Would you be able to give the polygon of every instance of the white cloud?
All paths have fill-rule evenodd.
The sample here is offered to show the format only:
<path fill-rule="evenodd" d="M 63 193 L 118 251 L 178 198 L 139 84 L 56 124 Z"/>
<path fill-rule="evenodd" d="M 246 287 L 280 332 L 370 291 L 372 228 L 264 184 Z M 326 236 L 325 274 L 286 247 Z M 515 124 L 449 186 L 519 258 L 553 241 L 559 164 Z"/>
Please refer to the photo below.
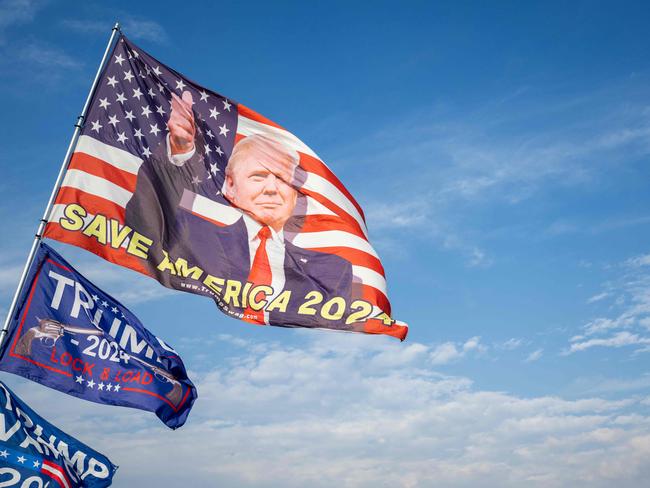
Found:
<path fill-rule="evenodd" d="M 30 42 L 20 47 L 18 51 L 19 56 L 22 61 L 31 63 L 43 67 L 49 68 L 72 69 L 78 69 L 83 66 L 78 60 L 70 56 L 61 50 L 50 45 L 39 42 Z"/>
<path fill-rule="evenodd" d="M 107 455 L 121 467 L 114 478 L 117 486 L 275 487 L 332 486 L 359 487 L 394 486 L 493 487 L 608 487 L 614 482 L 621 488 L 643 485 L 649 475 L 650 434 L 642 400 L 630 398 L 614 401 L 597 398 L 570 400 L 548 396 L 526 398 L 478 389 L 466 378 L 441 375 L 426 367 L 426 346 L 415 343 L 408 347 L 386 338 L 339 338 L 318 333 L 301 348 L 269 344 L 252 344 L 230 360 L 194 378 L 199 389 L 199 398 L 186 426 L 173 432 L 163 428 L 151 414 L 82 402 L 23 381 L 15 390 L 31 405 L 63 428 Z M 481 342 L 473 338 L 456 347 L 457 351 L 478 349 Z M 13 388 L 17 378 L 3 375 Z"/>
<path fill-rule="evenodd" d="M 571 353 L 588 349 L 594 347 L 613 347 L 617 348 L 632 345 L 646 345 L 650 344 L 650 337 L 642 337 L 625 331 L 621 331 L 610 337 L 604 338 L 595 338 L 579 342 L 574 342 L 570 347 L 568 353 Z"/>
<path fill-rule="evenodd" d="M 647 346 L 650 339 L 644 336 L 650 328 L 650 270 L 647 265 L 650 260 L 650 255 L 641 255 L 626 260 L 619 266 L 611 266 L 607 269 L 616 274 L 612 279 L 603 284 L 605 290 L 589 299 L 587 303 L 598 303 L 609 304 L 608 309 L 612 312 L 607 316 L 602 316 L 592 319 L 582 327 L 582 333 L 575 335 L 570 339 L 571 345 L 567 353 L 582 351 L 594 347 L 612 347 L 619 348 L 625 346 L 646 346 L 640 349 L 636 349 L 635 354 L 646 352 Z"/>
<path fill-rule="evenodd" d="M 513 350 L 519 348 L 522 344 L 523 346 L 523 340 L 518 338 L 510 338 L 498 346 L 501 348 L 507 350 Z"/>
<path fill-rule="evenodd" d="M 464 357 L 470 352 L 475 351 L 479 353 L 483 353 L 487 350 L 486 346 L 480 344 L 480 337 L 476 336 L 469 339 L 464 343 L 446 342 L 437 346 L 430 352 L 429 357 L 432 364 L 437 365 L 447 364 L 458 360 Z"/>
<path fill-rule="evenodd" d="M 5 40 L 5 30 L 14 25 L 31 22 L 37 12 L 48 2 L 37 0 L 5 0 L 0 5 L 0 44 L 3 44 Z"/>
<path fill-rule="evenodd" d="M 92 33 L 97 34 L 104 33 L 108 35 L 114 24 L 113 18 L 121 18 L 120 26 L 125 35 L 130 39 L 148 41 L 155 43 L 162 44 L 168 42 L 169 38 L 163 26 L 157 22 L 152 20 L 134 17 L 128 14 L 112 11 L 110 15 L 103 20 L 96 20 L 66 19 L 60 24 L 66 29 L 82 33 Z"/>
<path fill-rule="evenodd" d="M 650 264 L 650 254 L 646 254 L 644 255 L 636 256 L 636 257 L 628 259 L 626 262 L 627 265 L 632 267 L 636 267 L 649 266 Z"/>
<path fill-rule="evenodd" d="M 543 349 L 537 349 L 529 354 L 525 361 L 528 362 L 534 362 L 538 360 L 542 357 L 543 351 Z"/>
<path fill-rule="evenodd" d="M 602 300 L 610 296 L 611 295 L 607 292 L 603 292 L 590 297 L 587 301 L 587 303 L 594 303 Z"/>

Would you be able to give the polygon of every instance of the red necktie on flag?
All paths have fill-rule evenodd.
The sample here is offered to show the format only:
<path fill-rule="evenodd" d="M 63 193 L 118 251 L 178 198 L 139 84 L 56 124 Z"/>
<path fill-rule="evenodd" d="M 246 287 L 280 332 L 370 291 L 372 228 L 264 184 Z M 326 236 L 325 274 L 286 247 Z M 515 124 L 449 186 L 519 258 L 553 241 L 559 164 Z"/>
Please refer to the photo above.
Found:
<path fill-rule="evenodd" d="M 266 249 L 267 238 L 271 237 L 271 229 L 267 226 L 263 226 L 256 236 L 260 239 L 260 243 L 255 254 L 249 276 L 247 281 L 253 285 L 253 287 L 263 285 L 271 286 L 272 280 L 272 275 L 269 261 Z M 265 325 L 264 312 L 263 310 L 256 311 L 251 308 L 249 303 L 244 312 L 244 320 L 260 325 Z M 260 290 L 253 299 L 259 301 Z"/>

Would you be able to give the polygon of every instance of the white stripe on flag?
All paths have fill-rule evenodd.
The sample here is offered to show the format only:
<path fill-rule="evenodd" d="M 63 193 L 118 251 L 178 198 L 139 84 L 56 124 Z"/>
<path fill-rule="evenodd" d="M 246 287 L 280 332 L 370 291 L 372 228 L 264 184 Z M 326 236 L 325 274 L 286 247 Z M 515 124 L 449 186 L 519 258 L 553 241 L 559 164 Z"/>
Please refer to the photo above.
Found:
<path fill-rule="evenodd" d="M 350 201 L 339 189 L 326 179 L 313 173 L 307 172 L 307 178 L 303 185 L 305 189 L 318 193 L 328 199 L 351 215 L 359 224 L 365 236 L 367 237 L 367 231 L 365 222 L 355 206 Z"/>
<path fill-rule="evenodd" d="M 179 206 L 196 214 L 221 223 L 224 225 L 232 225 L 242 217 L 242 213 L 231 206 L 225 205 L 213 200 L 185 189 L 182 196 Z"/>
<path fill-rule="evenodd" d="M 139 168 L 144 160 L 124 150 L 111 146 L 89 136 L 81 135 L 78 140 L 75 152 L 82 152 L 101 160 L 119 169 L 132 174 L 137 175 Z"/>
<path fill-rule="evenodd" d="M 40 469 L 46 473 L 43 473 L 49 476 L 59 483 L 62 487 L 67 488 L 71 488 L 63 472 L 48 465 L 48 464 L 43 463 Z"/>
<path fill-rule="evenodd" d="M 311 197 L 306 195 L 303 195 L 307 203 L 307 208 L 305 214 L 308 215 L 329 215 L 336 216 L 337 214 L 317 201 Z"/>
<path fill-rule="evenodd" d="M 68 187 L 77 189 L 113 202 L 118 205 L 124 208 L 131 197 L 133 193 L 103 178 L 75 169 L 68 169 L 61 187 Z"/>
<path fill-rule="evenodd" d="M 239 115 L 238 118 L 237 132 L 245 136 L 249 136 L 255 134 L 264 134 L 291 148 L 320 160 L 316 153 L 293 134 L 283 129 L 277 128 Z"/>
<path fill-rule="evenodd" d="M 385 295 L 387 295 L 387 287 L 385 278 L 382 275 L 371 269 L 367 267 L 352 265 L 353 276 L 361 280 L 364 285 L 368 285 L 373 287 L 381 291 Z"/>
<path fill-rule="evenodd" d="M 304 232 L 295 234 L 291 237 L 287 235 L 292 244 L 302 248 L 311 249 L 315 249 L 325 247 L 346 247 L 363 251 L 378 258 L 377 254 L 368 241 L 348 232 L 333 230 L 334 231 L 310 232 Z"/>

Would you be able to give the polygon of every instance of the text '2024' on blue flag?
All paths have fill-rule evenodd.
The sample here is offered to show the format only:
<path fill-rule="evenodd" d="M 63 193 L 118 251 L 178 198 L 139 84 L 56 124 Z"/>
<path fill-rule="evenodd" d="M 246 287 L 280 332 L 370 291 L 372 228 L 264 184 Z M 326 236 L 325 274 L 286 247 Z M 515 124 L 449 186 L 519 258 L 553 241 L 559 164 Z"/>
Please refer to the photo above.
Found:
<path fill-rule="evenodd" d="M 1 477 L 0 486 L 41 487 L 55 487 L 72 488 L 81 487 L 98 488 L 110 486 L 117 466 L 113 465 L 109 459 L 47 422 L 16 396 L 4 383 L 0 382 L 0 471 Z"/>
<path fill-rule="evenodd" d="M 197 396 L 196 389 L 188 377 L 182 361 L 178 355 L 169 345 L 149 332 L 127 308 L 87 280 L 49 246 L 41 244 L 31 268 L 0 356 L 0 369 L 22 376 L 68 394 L 98 403 L 131 407 L 154 412 L 169 428 L 177 428 L 183 425 Z"/>

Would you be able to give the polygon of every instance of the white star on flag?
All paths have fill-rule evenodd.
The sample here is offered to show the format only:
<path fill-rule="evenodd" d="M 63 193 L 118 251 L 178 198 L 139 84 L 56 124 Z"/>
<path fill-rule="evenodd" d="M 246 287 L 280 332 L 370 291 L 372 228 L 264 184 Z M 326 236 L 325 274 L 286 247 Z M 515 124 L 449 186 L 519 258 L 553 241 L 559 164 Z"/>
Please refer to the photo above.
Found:
<path fill-rule="evenodd" d="M 92 121 L 92 126 L 91 130 L 93 130 L 99 133 L 99 128 L 100 130 L 103 126 L 99 123 L 99 118 L 97 121 L 93 122 Z"/>
<path fill-rule="evenodd" d="M 143 155 L 148 158 L 149 157 L 153 154 L 152 153 L 148 147 L 144 147 L 143 150 Z"/>
<path fill-rule="evenodd" d="M 118 92 L 116 101 L 123 104 L 127 100 L 123 93 L 119 93 Z"/>
<path fill-rule="evenodd" d="M 136 129 L 136 130 L 134 134 L 134 137 L 138 137 L 136 138 L 140 139 L 144 136 L 143 135 L 140 128 Z"/>
<path fill-rule="evenodd" d="M 134 78 L 134 76 L 131 71 L 132 70 L 128 70 L 130 71 L 124 72 L 124 79 L 129 82 Z"/>
<path fill-rule="evenodd" d="M 109 118 L 109 124 L 113 125 L 115 127 L 119 121 L 115 115 L 111 115 Z"/>
<path fill-rule="evenodd" d="M 130 121 L 131 121 L 136 118 L 133 114 L 133 112 L 131 111 L 126 111 L 125 117 Z"/>
<path fill-rule="evenodd" d="M 120 132 L 119 134 L 118 132 L 118 142 L 123 143 L 128 139 L 125 134 L 124 132 Z"/>
<path fill-rule="evenodd" d="M 156 136 L 159 134 L 157 133 L 161 131 L 160 130 L 157 125 L 158 124 L 151 125 L 150 123 L 150 133 L 152 133 Z"/>
<path fill-rule="evenodd" d="M 176 89 L 182 91 L 185 87 L 186 86 L 181 79 L 176 82 Z"/>
<path fill-rule="evenodd" d="M 213 118 L 216 120 L 218 115 L 220 114 L 216 109 L 216 107 L 212 107 L 214 108 L 210 109 L 210 113 L 209 117 Z"/>
<path fill-rule="evenodd" d="M 220 135 L 223 135 L 227 137 L 227 133 L 231 130 L 227 128 L 226 124 L 223 124 L 223 126 L 219 126 L 220 131 Z"/>
<path fill-rule="evenodd" d="M 142 95 L 142 93 L 139 88 L 135 88 L 134 90 L 133 88 L 133 98 L 137 98 L 139 100 Z"/>
<path fill-rule="evenodd" d="M 202 91 L 199 93 L 201 94 L 200 101 L 205 101 L 206 101 L 206 103 L 209 96 L 208 92 Z"/>
<path fill-rule="evenodd" d="M 22 464 L 26 461 L 26 458 L 23 456 L 19 456 L 18 458 L 17 456 L 17 461 Z"/>
<path fill-rule="evenodd" d="M 119 54 L 115 57 L 115 63 L 119 64 L 121 67 L 122 63 L 126 60 L 121 56 L 123 55 Z"/>
<path fill-rule="evenodd" d="M 99 103 L 101 108 L 107 109 L 110 104 L 110 103 L 107 98 L 102 98 L 104 99 L 100 99 L 100 103 Z"/>
<path fill-rule="evenodd" d="M 230 112 L 231 110 L 231 105 L 227 100 L 223 100 L 224 109 Z"/>
<path fill-rule="evenodd" d="M 75 380 L 76 382 L 77 383 L 82 384 L 83 382 L 83 377 L 81 376 L 76 376 Z"/>
<path fill-rule="evenodd" d="M 149 107 L 149 106 L 146 105 L 142 107 L 142 115 L 148 118 L 149 116 L 152 112 Z"/>
<path fill-rule="evenodd" d="M 95 384 L 94 380 L 91 379 L 90 381 L 87 381 L 87 387 L 92 389 L 93 388 Z"/>

